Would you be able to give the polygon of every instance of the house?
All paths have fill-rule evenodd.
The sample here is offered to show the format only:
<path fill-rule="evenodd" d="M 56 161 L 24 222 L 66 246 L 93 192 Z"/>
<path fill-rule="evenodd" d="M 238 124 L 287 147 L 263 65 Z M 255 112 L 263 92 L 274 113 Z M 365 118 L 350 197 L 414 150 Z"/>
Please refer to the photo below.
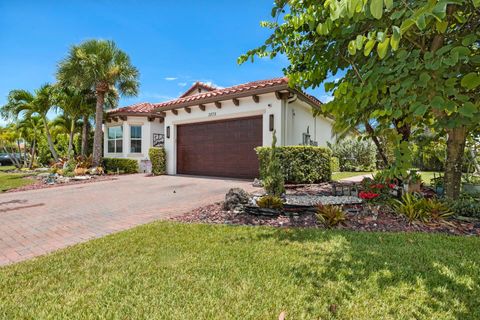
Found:
<path fill-rule="evenodd" d="M 272 132 L 276 129 L 277 145 L 298 145 L 307 144 L 325 146 L 334 139 L 332 135 L 332 119 L 322 116 L 313 116 L 312 109 L 321 107 L 321 102 L 314 97 L 288 86 L 288 78 L 277 78 L 269 80 L 256 81 L 226 88 L 217 88 L 200 82 L 196 83 L 177 99 L 160 103 L 141 103 L 108 111 L 105 119 L 104 156 L 138 159 L 142 173 L 149 171 L 148 150 L 154 146 L 164 146 L 167 154 L 167 173 L 225 177 L 250 178 L 258 176 L 258 161 L 254 148 L 258 146 L 270 146 L 272 141 Z"/>

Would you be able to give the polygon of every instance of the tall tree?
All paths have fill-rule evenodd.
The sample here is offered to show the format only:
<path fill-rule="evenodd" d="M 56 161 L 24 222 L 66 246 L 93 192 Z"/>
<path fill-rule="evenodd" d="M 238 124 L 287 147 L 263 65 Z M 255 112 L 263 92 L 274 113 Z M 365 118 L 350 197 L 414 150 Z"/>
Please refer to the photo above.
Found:
<path fill-rule="evenodd" d="M 28 118 L 37 115 L 41 117 L 45 131 L 49 148 L 52 155 L 55 161 L 58 161 L 58 155 L 55 149 L 50 131 L 47 113 L 55 107 L 55 101 L 53 92 L 53 88 L 50 84 L 46 84 L 37 89 L 33 94 L 25 90 L 12 90 L 9 94 L 7 100 L 7 104 L 1 107 L 0 112 L 3 118 L 17 120 L 21 116 Z"/>
<path fill-rule="evenodd" d="M 21 132 L 22 138 L 24 136 L 25 142 L 24 150 L 26 154 L 27 146 L 27 141 L 30 146 L 29 157 L 24 156 L 24 160 L 27 161 L 28 159 L 28 166 L 30 169 L 34 165 L 37 146 L 37 142 L 39 138 L 42 133 L 43 121 L 40 116 L 33 116 L 20 120 L 17 124 L 17 129 Z"/>
<path fill-rule="evenodd" d="M 113 41 L 95 40 L 88 40 L 77 46 L 73 46 L 68 55 L 59 65 L 57 76 L 60 82 L 68 85 L 72 85 L 80 89 L 89 89 L 94 90 L 96 95 L 95 128 L 93 154 L 93 165 L 98 167 L 101 163 L 103 134 L 102 129 L 103 115 L 105 100 L 105 96 L 116 88 L 121 96 L 134 96 L 138 94 L 139 83 L 138 79 L 139 73 L 137 69 L 131 64 L 129 56 L 118 48 Z"/>
<path fill-rule="evenodd" d="M 239 58 L 239 62 L 244 62 L 257 56 L 274 58 L 277 54 L 285 54 L 291 63 L 285 70 L 293 85 L 304 87 L 317 87 L 331 74 L 335 74 L 340 70 L 346 70 L 346 75 L 338 82 L 325 84 L 326 90 L 333 90 L 335 99 L 326 105 L 324 110 L 333 114 L 344 127 L 357 125 L 358 120 L 367 117 L 370 122 L 376 124 L 375 130 L 390 138 L 396 147 L 395 173 L 403 175 L 411 162 L 408 139 L 416 127 L 426 126 L 448 135 L 445 177 L 446 195 L 455 199 L 459 194 L 461 179 L 461 168 L 466 138 L 470 130 L 479 124 L 480 112 L 479 90 L 480 82 L 480 0 L 472 0 L 277 0 L 272 11 L 275 21 L 261 23 L 266 27 L 271 28 L 273 32 L 264 45 L 251 51 Z"/>

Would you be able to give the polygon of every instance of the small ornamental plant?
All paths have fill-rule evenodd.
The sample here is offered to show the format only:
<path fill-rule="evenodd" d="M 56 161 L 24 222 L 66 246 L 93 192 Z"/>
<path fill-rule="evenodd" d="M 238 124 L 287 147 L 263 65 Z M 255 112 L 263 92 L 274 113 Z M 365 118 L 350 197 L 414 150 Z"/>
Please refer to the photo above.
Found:
<path fill-rule="evenodd" d="M 392 197 L 391 191 L 396 188 L 396 184 L 393 180 L 385 181 L 381 181 L 385 179 L 376 178 L 376 179 L 365 178 L 362 182 L 362 186 L 363 190 L 359 192 L 358 196 L 362 199 L 368 202 L 383 202 L 387 200 Z"/>

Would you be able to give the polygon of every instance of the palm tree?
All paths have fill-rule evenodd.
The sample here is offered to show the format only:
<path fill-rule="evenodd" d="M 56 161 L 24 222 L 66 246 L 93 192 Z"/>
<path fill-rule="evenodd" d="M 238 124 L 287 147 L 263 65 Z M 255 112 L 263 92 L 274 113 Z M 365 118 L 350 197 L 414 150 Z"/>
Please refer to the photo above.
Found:
<path fill-rule="evenodd" d="M 52 136 L 56 136 L 59 134 L 68 135 L 68 140 L 67 159 L 70 159 L 73 154 L 73 139 L 79 124 L 79 120 L 78 116 L 70 114 L 63 110 L 62 113 L 52 120 L 50 124 L 52 128 Z"/>
<path fill-rule="evenodd" d="M 95 91 L 96 98 L 95 119 L 95 127 L 93 157 L 93 166 L 99 166 L 101 162 L 103 133 L 102 130 L 103 114 L 105 101 L 105 96 L 114 89 L 117 89 L 121 96 L 137 96 L 139 84 L 138 80 L 139 74 L 138 70 L 131 64 L 129 56 L 118 48 L 113 41 L 97 40 L 88 40 L 77 46 L 73 46 L 68 55 L 59 65 L 57 76 L 60 82 L 83 89 L 90 89 Z"/>
<path fill-rule="evenodd" d="M 31 116 L 33 117 L 26 118 L 22 120 L 17 123 L 17 129 L 25 140 L 24 151 L 25 155 L 24 156 L 24 161 L 27 161 L 27 155 L 26 157 L 27 147 L 27 141 L 30 145 L 30 154 L 28 166 L 30 169 L 34 165 L 38 138 L 42 133 L 43 121 L 40 116 Z"/>
<path fill-rule="evenodd" d="M 26 119 L 27 118 L 37 115 L 41 117 L 44 127 L 50 151 L 54 160 L 58 162 L 58 155 L 55 149 L 51 135 L 47 116 L 48 112 L 55 106 L 55 101 L 53 91 L 53 87 L 49 84 L 44 84 L 32 94 L 28 91 L 24 90 L 13 90 L 9 93 L 6 104 L 0 108 L 0 114 L 6 119 L 13 119 L 17 120 L 22 113 Z"/>
<path fill-rule="evenodd" d="M 53 121 L 54 125 L 64 127 L 69 136 L 67 156 L 69 160 L 72 156 L 73 146 L 73 141 L 75 130 L 82 113 L 86 112 L 88 101 L 88 95 L 83 91 L 68 86 L 56 85 L 56 100 L 57 104 L 62 110 L 62 115 L 58 117 Z"/>

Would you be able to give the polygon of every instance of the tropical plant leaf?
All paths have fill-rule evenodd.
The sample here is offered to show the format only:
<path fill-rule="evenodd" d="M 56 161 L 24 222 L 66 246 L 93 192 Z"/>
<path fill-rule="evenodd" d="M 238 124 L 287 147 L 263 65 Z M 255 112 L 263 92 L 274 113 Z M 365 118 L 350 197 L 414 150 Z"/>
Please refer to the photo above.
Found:
<path fill-rule="evenodd" d="M 370 5 L 370 11 L 373 17 L 377 19 L 381 19 L 383 14 L 383 0 L 371 0 Z"/>
<path fill-rule="evenodd" d="M 381 59 L 382 59 L 387 55 L 389 43 L 390 43 L 390 37 L 386 37 L 385 40 L 377 45 L 377 52 L 380 58 Z"/>
<path fill-rule="evenodd" d="M 390 43 L 393 51 L 399 50 L 398 49 L 399 44 L 401 37 L 401 35 L 400 28 L 396 26 L 393 26 L 392 29 L 392 35 Z"/>
<path fill-rule="evenodd" d="M 473 72 L 471 72 L 463 77 L 461 81 L 461 86 L 468 89 L 469 90 L 475 89 L 476 87 L 480 85 L 480 77 L 477 73 Z"/>

